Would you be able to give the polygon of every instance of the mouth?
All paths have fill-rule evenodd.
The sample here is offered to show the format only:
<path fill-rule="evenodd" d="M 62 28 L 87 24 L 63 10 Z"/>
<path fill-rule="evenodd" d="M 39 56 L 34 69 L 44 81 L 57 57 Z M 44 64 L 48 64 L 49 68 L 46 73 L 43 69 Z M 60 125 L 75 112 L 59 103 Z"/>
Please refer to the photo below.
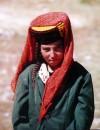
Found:
<path fill-rule="evenodd" d="M 56 60 L 49 60 L 49 62 L 54 62 Z"/>

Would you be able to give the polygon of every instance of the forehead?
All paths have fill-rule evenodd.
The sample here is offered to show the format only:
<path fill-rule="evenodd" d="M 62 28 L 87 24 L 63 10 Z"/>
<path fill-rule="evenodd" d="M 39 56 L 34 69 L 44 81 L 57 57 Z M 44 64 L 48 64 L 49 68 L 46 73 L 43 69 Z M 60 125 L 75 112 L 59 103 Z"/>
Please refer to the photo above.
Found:
<path fill-rule="evenodd" d="M 47 43 L 43 43 L 42 42 L 41 47 L 49 47 L 56 46 L 54 47 L 63 46 L 63 41 L 61 40 L 57 40 L 59 41 L 52 42 L 48 44 Z"/>

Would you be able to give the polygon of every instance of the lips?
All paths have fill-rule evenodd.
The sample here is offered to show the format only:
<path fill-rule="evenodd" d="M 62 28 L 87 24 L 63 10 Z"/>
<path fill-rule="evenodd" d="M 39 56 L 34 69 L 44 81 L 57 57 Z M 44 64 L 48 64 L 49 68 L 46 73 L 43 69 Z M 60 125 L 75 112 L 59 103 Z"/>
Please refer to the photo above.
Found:
<path fill-rule="evenodd" d="M 54 62 L 56 60 L 49 60 L 49 62 Z"/>

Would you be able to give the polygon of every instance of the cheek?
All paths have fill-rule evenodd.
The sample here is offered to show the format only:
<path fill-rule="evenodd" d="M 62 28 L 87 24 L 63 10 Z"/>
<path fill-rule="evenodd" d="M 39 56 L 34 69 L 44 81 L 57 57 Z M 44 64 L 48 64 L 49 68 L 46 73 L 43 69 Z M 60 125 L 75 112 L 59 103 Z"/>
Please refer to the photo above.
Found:
<path fill-rule="evenodd" d="M 62 53 L 58 54 L 58 58 L 61 59 L 65 58 L 64 57 L 64 55 L 65 54 Z"/>
<path fill-rule="evenodd" d="M 47 59 L 48 55 L 45 51 L 41 51 L 41 56 L 42 54 L 43 59 Z"/>
<path fill-rule="evenodd" d="M 62 62 L 64 58 L 64 56 L 61 56 L 60 61 Z"/>
<path fill-rule="evenodd" d="M 62 62 L 64 58 L 64 54 L 61 54 L 56 57 L 57 61 L 58 62 Z"/>

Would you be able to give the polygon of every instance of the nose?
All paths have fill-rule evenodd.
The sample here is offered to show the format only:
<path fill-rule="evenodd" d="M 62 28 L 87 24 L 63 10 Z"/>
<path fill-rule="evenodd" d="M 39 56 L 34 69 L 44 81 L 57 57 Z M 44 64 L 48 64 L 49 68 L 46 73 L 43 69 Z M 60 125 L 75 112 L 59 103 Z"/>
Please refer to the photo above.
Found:
<path fill-rule="evenodd" d="M 50 53 L 50 57 L 53 58 L 55 57 L 55 53 L 54 50 L 51 50 Z"/>

